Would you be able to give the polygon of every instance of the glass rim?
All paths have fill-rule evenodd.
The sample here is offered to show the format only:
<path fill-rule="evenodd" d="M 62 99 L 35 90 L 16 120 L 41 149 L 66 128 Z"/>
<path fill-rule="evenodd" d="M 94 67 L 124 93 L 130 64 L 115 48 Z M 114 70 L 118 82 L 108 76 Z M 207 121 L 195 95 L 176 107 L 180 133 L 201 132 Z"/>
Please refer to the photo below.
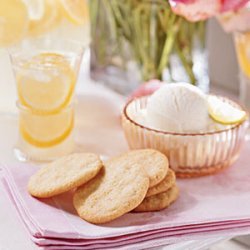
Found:
<path fill-rule="evenodd" d="M 24 39 L 20 42 L 12 45 L 7 48 L 7 52 L 8 52 L 10 56 L 14 56 L 17 51 L 25 51 L 29 48 L 22 48 L 22 44 L 27 43 L 27 42 L 32 44 L 33 43 L 36 41 L 51 41 L 51 42 L 55 41 L 59 41 L 58 39 L 45 36 L 40 36 L 42 37 L 34 38 L 28 38 Z M 87 50 L 88 45 L 85 45 L 79 41 L 75 39 L 67 38 L 60 38 L 60 41 L 63 42 L 68 42 L 76 45 L 79 46 L 79 51 L 75 52 L 77 54 L 81 54 L 83 53 L 86 48 Z"/>
<path fill-rule="evenodd" d="M 249 113 L 243 107 L 243 106 L 236 102 L 226 97 L 218 95 L 212 95 L 234 103 L 240 107 L 241 109 L 242 110 L 246 112 L 246 118 L 244 119 L 240 122 L 236 124 L 232 125 L 228 128 L 223 129 L 214 131 L 207 132 L 193 133 L 182 133 L 166 131 L 150 128 L 144 125 L 140 124 L 130 117 L 130 116 L 127 111 L 129 105 L 136 101 L 140 101 L 141 99 L 145 99 L 147 100 L 150 96 L 151 95 L 146 95 L 148 96 L 145 96 L 134 98 L 127 102 L 124 108 L 123 109 L 123 114 L 127 120 L 136 126 L 148 131 L 153 132 L 160 134 L 176 136 L 202 136 L 218 134 L 225 132 L 227 132 L 235 129 L 239 127 L 245 123 L 246 122 L 248 122 L 249 117 Z"/>

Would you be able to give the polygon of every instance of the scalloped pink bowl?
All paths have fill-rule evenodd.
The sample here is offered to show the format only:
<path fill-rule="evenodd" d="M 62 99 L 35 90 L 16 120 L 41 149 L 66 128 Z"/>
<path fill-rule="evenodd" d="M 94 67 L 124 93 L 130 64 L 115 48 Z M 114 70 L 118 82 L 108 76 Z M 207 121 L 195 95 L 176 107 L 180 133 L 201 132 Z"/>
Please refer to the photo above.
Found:
<path fill-rule="evenodd" d="M 168 157 L 171 168 L 175 171 L 177 176 L 182 178 L 203 176 L 213 174 L 218 172 L 233 164 L 239 156 L 241 147 L 243 145 L 249 124 L 247 115 L 245 120 L 237 124 L 223 130 L 213 132 L 192 134 L 171 133 L 152 129 L 137 123 L 132 117 L 135 117 L 138 112 L 146 108 L 148 96 L 131 100 L 124 108 L 122 116 L 122 125 L 128 144 L 131 149 L 135 149 L 152 148 L 160 151 Z M 227 98 L 221 98 L 226 102 L 228 102 L 241 109 L 243 108 Z"/>

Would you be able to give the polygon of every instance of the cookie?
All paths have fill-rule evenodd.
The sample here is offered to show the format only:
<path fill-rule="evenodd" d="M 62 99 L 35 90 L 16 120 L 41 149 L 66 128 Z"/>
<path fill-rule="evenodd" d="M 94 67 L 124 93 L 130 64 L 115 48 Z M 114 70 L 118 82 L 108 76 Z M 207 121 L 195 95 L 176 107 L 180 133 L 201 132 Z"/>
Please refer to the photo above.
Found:
<path fill-rule="evenodd" d="M 175 184 L 176 178 L 175 174 L 173 170 L 169 169 L 165 178 L 158 184 L 157 185 L 150 188 L 149 189 L 146 195 L 146 197 L 149 197 L 160 193 L 165 192 L 169 189 Z"/>
<path fill-rule="evenodd" d="M 156 185 L 162 181 L 166 176 L 168 171 L 169 165 L 167 157 L 163 154 L 158 151 L 151 149 L 144 149 L 140 150 L 136 150 L 130 151 L 122 155 L 128 161 L 132 164 L 133 163 L 137 163 L 137 162 L 143 165 L 145 170 L 147 173 L 150 181 L 149 186 L 150 188 Z"/>
<path fill-rule="evenodd" d="M 98 156 L 94 154 L 90 153 L 81 153 L 77 154 L 72 154 L 61 158 L 53 162 L 47 164 L 42 167 L 35 175 L 30 178 L 28 185 L 28 190 L 31 195 L 40 198 L 48 198 L 62 193 L 68 191 L 81 185 L 85 183 L 91 179 L 99 172 L 102 167 L 102 163 Z"/>
<path fill-rule="evenodd" d="M 141 164 L 128 161 L 123 157 L 116 157 L 104 163 L 104 167 L 96 177 L 84 185 L 78 188 L 74 195 L 73 200 L 74 206 L 81 218 L 91 223 L 98 224 L 109 222 L 136 208 L 144 199 L 149 186 L 149 179 Z"/>
<path fill-rule="evenodd" d="M 179 190 L 177 186 L 175 185 L 167 191 L 156 195 L 145 198 L 141 204 L 133 210 L 136 212 L 147 212 L 158 211 L 166 208 L 177 199 L 179 192 Z"/>

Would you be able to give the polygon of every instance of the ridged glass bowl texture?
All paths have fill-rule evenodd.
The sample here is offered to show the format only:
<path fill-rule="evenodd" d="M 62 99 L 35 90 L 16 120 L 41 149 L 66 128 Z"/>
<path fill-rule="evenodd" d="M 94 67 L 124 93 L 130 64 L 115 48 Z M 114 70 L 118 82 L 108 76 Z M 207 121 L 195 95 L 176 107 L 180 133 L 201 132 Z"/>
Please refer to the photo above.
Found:
<path fill-rule="evenodd" d="M 229 126 L 222 130 L 218 131 L 204 133 L 190 134 L 173 133 L 156 130 L 146 127 L 138 123 L 133 119 L 141 110 L 145 109 L 147 105 L 148 97 L 142 97 L 130 101 L 125 107 L 122 116 L 122 124 L 127 141 L 131 149 L 135 149 L 152 148 L 160 151 L 168 157 L 171 168 L 176 172 L 177 176 L 185 178 L 190 177 L 196 177 L 206 175 L 213 174 L 233 164 L 238 157 L 245 138 L 249 122 L 247 118 L 243 121 L 235 125 Z M 239 105 L 226 98 L 222 99 L 241 109 Z"/>

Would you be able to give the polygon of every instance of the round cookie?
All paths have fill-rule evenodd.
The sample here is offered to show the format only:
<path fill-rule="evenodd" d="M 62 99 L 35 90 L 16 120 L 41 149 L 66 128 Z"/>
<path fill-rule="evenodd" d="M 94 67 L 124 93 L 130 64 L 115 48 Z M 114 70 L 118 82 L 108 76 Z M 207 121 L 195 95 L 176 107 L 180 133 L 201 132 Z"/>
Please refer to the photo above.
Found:
<path fill-rule="evenodd" d="M 169 165 L 167 157 L 163 154 L 156 150 L 150 149 L 142 149 L 140 150 L 133 150 L 128 152 L 122 155 L 126 158 L 126 159 L 132 163 L 138 162 L 138 163 L 142 164 L 144 168 L 148 175 L 150 181 L 149 186 L 150 188 L 156 185 L 162 181 L 165 177 L 167 174 L 169 167 Z"/>
<path fill-rule="evenodd" d="M 165 178 L 158 184 L 157 185 L 150 188 L 149 189 L 146 195 L 146 197 L 149 197 L 160 193 L 165 192 L 172 187 L 175 183 L 176 179 L 175 172 L 173 170 L 169 169 Z"/>
<path fill-rule="evenodd" d="M 179 192 L 179 190 L 177 186 L 175 185 L 167 191 L 156 195 L 145 198 L 141 204 L 132 211 L 139 212 L 147 212 L 158 211 L 166 208 L 177 199 Z"/>
<path fill-rule="evenodd" d="M 99 172 L 102 167 L 102 163 L 100 159 L 97 155 L 90 153 L 81 153 L 77 154 L 72 154 L 61 158 L 45 165 L 34 175 L 30 179 L 28 185 L 28 190 L 31 195 L 40 198 L 48 198 L 62 193 L 68 191 L 81 185 L 85 183 L 91 179 Z"/>
<path fill-rule="evenodd" d="M 96 177 L 81 187 L 78 188 L 73 198 L 74 207 L 81 218 L 89 222 L 97 224 L 105 223 L 113 220 L 132 210 L 142 202 L 147 192 L 149 185 L 149 179 L 141 164 L 132 163 L 123 157 L 116 157 L 106 162 L 103 168 Z"/>

